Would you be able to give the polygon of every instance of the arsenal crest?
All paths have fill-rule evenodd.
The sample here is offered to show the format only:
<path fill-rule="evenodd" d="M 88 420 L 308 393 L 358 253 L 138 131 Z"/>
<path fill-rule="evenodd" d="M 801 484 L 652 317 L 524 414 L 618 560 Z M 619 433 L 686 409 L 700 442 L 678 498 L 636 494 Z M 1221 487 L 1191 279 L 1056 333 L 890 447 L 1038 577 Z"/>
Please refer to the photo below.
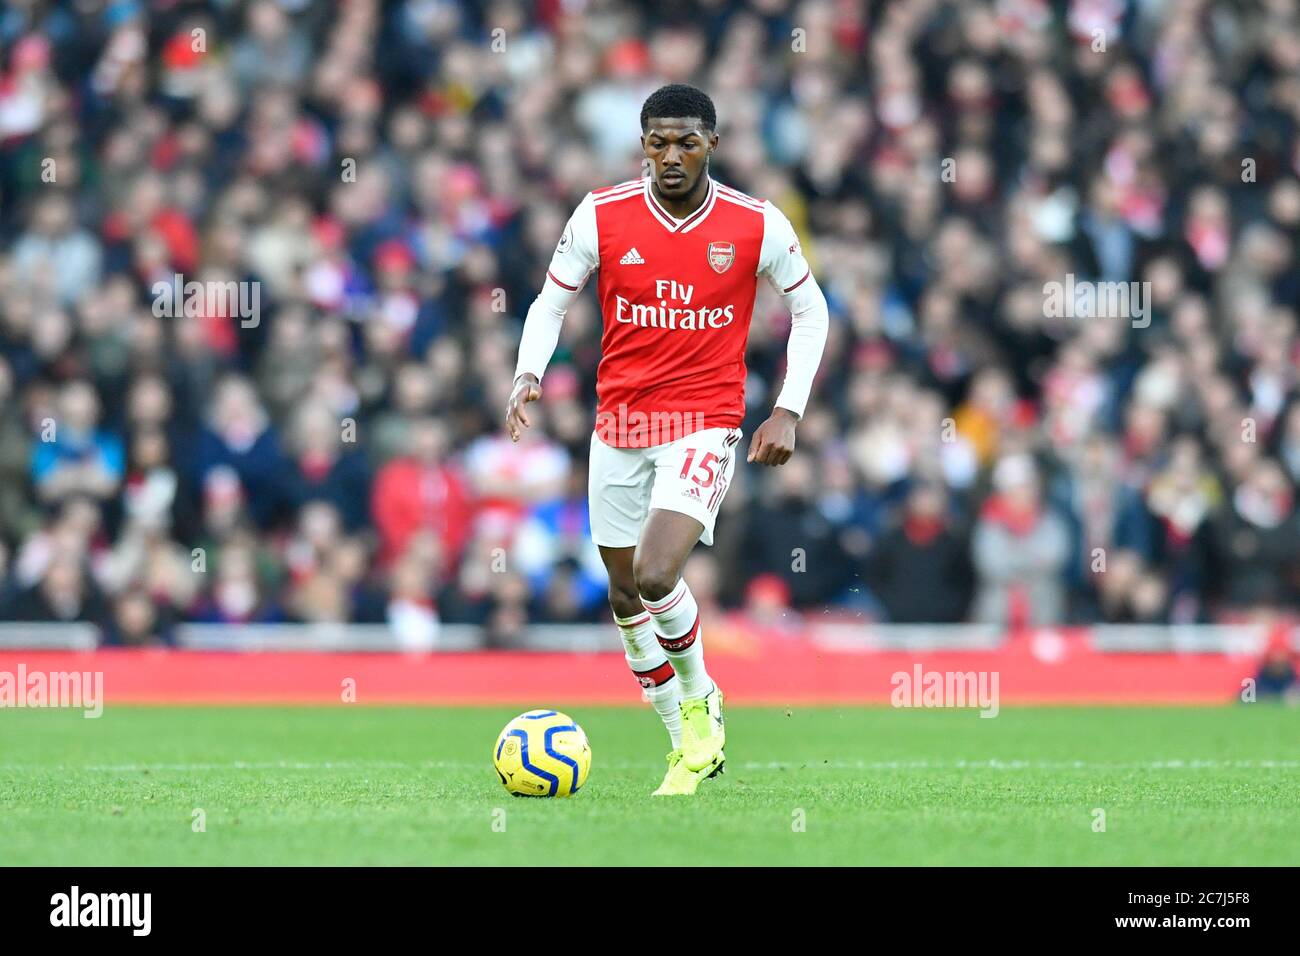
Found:
<path fill-rule="evenodd" d="M 726 272 L 734 262 L 735 250 L 733 243 L 719 241 L 710 243 L 707 249 L 708 263 L 715 272 L 721 274 Z"/>

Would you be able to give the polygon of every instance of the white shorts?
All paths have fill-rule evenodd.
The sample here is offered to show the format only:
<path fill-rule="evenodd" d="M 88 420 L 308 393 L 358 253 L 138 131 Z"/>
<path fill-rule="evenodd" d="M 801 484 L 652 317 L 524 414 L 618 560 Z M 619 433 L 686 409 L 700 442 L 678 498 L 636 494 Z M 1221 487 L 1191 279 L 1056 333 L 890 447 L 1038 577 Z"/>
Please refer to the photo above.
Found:
<path fill-rule="evenodd" d="M 692 516 L 704 526 L 700 541 L 711 546 L 717 512 L 734 473 L 736 453 L 743 433 L 740 428 L 710 428 L 696 431 L 674 441 L 645 448 L 614 448 L 592 435 L 589 468 L 589 507 L 593 542 L 600 546 L 619 548 L 636 546 L 641 528 L 651 508 L 669 510 Z"/>

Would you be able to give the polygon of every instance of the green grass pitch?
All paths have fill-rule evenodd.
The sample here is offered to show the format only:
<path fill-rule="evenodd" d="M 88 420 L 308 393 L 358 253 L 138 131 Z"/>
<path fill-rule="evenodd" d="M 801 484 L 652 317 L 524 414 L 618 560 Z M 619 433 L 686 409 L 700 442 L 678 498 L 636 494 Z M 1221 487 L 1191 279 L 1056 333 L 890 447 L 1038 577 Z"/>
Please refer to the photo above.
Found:
<path fill-rule="evenodd" d="M 96 721 L 70 711 L 0 710 L 0 863 L 29 865 L 418 864 L 958 864 L 1279 865 L 1300 862 L 1300 709 L 1260 703 L 1213 709 L 1006 708 L 993 720 L 968 710 L 729 708 L 728 773 L 702 786 L 698 798 L 650 799 L 662 773 L 666 739 L 650 709 L 562 707 L 586 728 L 595 754 L 587 786 L 568 801 L 511 798 L 500 787 L 489 759 L 492 742 L 515 708 L 162 708 L 110 708 Z"/>

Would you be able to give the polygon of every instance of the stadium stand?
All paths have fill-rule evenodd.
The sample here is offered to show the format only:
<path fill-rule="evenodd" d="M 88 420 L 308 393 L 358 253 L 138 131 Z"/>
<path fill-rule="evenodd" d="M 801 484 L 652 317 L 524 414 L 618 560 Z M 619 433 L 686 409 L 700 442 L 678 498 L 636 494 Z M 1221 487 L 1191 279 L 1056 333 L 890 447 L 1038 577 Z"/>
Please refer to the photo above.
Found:
<path fill-rule="evenodd" d="M 1300 604 L 1300 339 L 1300 23 L 1295 2 L 899 2 L 488 3 L 261 0 L 245 5 L 7 3 L 0 15 L 0 620 L 90 624 L 109 645 L 170 644 L 195 624 L 384 624 L 410 646 L 435 645 L 440 626 L 475 625 L 485 646 L 517 646 L 533 625 L 608 623 L 603 570 L 587 534 L 585 469 L 601 323 L 591 291 L 569 314 L 534 427 L 517 447 L 501 431 L 519 330 L 566 217 L 587 190 L 637 175 L 640 101 L 662 81 L 694 81 L 717 101 L 722 141 L 714 176 L 782 207 L 794 222 L 831 305 L 831 335 L 794 460 L 780 469 L 738 468 L 712 549 L 699 549 L 686 572 L 702 604 L 772 622 L 787 612 L 896 623 L 967 622 L 999 627 L 1278 621 Z M 766 415 L 780 385 L 788 316 L 763 289 L 750 336 L 747 433 Z M 1132 294 L 1086 310 L 1069 290 L 1086 287 Z M 186 281 L 241 291 L 225 303 L 187 296 Z"/>

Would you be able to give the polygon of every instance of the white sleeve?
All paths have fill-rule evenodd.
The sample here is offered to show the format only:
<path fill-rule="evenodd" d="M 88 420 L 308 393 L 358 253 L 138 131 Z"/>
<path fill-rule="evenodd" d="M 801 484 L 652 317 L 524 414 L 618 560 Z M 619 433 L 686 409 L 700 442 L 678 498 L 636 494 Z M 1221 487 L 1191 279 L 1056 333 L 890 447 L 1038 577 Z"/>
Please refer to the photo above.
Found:
<path fill-rule="evenodd" d="M 810 270 L 794 230 L 787 217 L 767 200 L 764 204 L 764 234 L 760 252 L 758 275 L 765 276 L 779 294 L 784 295 L 794 290 L 805 277 L 809 276 Z"/>
<path fill-rule="evenodd" d="M 792 316 L 792 324 L 787 349 L 786 377 L 776 402 L 776 407 L 785 408 L 802 418 L 822 355 L 829 327 L 829 312 L 824 296 L 811 272 L 793 228 L 786 217 L 768 201 L 764 206 L 765 229 L 760 255 L 758 274 L 765 276 L 784 301 Z"/>
<path fill-rule="evenodd" d="M 599 266 L 599 247 L 593 198 L 589 192 L 577 207 L 568 222 L 554 252 L 542 290 L 528 309 L 521 336 L 515 379 L 526 372 L 534 374 L 540 381 L 555 351 L 565 313 L 582 288 L 590 274 Z"/>
<path fill-rule="evenodd" d="M 554 252 L 548 271 L 548 279 L 576 294 L 588 277 L 599 265 L 599 246 L 593 194 L 588 193 L 576 208 L 568 222 Z"/>

